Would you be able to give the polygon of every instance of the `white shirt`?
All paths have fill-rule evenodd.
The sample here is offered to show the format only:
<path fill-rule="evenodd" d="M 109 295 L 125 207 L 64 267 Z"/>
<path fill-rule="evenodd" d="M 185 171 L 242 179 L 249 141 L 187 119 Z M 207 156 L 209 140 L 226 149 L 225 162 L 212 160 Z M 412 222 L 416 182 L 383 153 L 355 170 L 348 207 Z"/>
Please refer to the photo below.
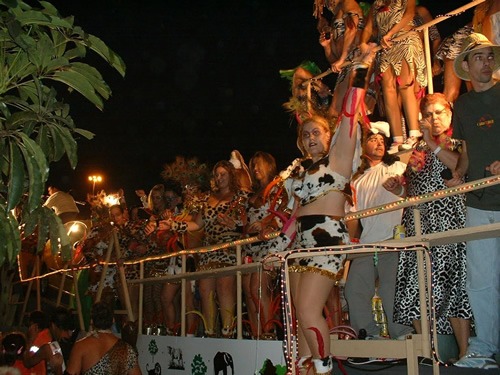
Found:
<path fill-rule="evenodd" d="M 389 166 L 382 162 L 368 169 L 354 181 L 351 184 L 353 192 L 354 204 L 350 211 L 357 211 L 403 199 L 386 190 L 382 185 L 389 177 L 403 174 L 407 165 L 397 160 L 395 163 Z M 382 241 L 393 237 L 393 227 L 400 224 L 403 210 L 399 210 L 393 211 L 360 219 L 361 224 L 363 228 L 360 238 L 360 243 L 372 243 Z"/>
<path fill-rule="evenodd" d="M 51 195 L 46 201 L 44 205 L 45 206 L 54 210 L 56 215 L 59 215 L 63 213 L 68 213 L 73 212 L 78 213 L 79 211 L 74 199 L 71 195 L 65 192 L 61 191 L 57 191 Z"/>

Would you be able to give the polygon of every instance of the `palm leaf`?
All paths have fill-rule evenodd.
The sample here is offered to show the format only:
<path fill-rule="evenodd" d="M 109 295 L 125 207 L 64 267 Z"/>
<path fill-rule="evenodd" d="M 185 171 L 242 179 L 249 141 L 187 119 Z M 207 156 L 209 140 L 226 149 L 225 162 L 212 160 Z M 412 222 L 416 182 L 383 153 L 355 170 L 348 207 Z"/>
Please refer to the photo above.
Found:
<path fill-rule="evenodd" d="M 24 171 L 24 167 L 22 158 L 21 153 L 16 142 L 13 140 L 10 144 L 10 166 L 8 188 L 8 199 L 7 210 L 10 211 L 18 204 L 24 191 L 24 182 L 25 178 Z"/>

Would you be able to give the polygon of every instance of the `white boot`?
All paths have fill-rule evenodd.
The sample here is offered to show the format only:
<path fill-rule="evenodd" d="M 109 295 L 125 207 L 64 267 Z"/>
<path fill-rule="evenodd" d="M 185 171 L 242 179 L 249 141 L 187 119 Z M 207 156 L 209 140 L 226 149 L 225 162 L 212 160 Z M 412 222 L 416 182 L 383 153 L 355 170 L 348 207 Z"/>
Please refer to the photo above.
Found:
<path fill-rule="evenodd" d="M 330 357 L 326 357 L 322 359 L 313 359 L 312 361 L 314 366 L 315 374 L 318 375 L 330 375 L 333 369 L 333 365 L 332 358 Z"/>

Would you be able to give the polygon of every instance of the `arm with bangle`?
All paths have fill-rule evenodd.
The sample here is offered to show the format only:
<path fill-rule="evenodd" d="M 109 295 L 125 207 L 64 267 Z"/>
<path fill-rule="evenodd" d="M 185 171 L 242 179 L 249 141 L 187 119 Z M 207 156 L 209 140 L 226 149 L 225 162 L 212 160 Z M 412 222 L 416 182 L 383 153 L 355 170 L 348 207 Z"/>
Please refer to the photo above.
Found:
<path fill-rule="evenodd" d="M 427 145 L 432 153 L 444 164 L 451 170 L 453 170 L 456 168 L 459 157 L 458 151 L 448 149 L 445 147 L 441 147 L 434 139 L 426 140 Z"/>
<path fill-rule="evenodd" d="M 182 234 L 188 231 L 195 231 L 203 228 L 204 224 L 201 214 L 196 214 L 191 221 L 186 221 L 176 220 L 172 218 L 166 219 L 167 220 L 162 220 L 158 222 L 158 230 L 168 230 L 177 233 Z"/>

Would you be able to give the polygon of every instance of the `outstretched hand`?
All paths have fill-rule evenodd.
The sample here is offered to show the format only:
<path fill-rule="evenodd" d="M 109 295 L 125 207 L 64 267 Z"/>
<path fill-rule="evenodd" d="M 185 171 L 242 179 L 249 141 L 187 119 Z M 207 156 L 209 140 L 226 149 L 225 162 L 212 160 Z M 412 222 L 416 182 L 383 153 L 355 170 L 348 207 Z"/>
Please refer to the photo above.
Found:
<path fill-rule="evenodd" d="M 496 160 L 498 161 L 495 161 L 491 164 L 485 168 L 488 171 L 493 175 L 500 175 L 500 161 Z"/>

